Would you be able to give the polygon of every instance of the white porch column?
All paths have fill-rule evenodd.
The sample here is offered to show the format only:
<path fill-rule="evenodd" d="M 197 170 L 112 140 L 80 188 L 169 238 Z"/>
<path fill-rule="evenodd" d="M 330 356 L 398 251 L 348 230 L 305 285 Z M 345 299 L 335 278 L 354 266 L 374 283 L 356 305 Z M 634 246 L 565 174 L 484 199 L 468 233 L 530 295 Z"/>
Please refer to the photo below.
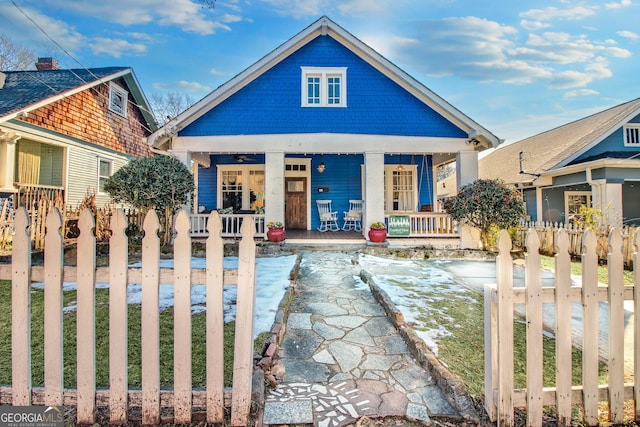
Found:
<path fill-rule="evenodd" d="M 465 185 L 469 184 L 478 179 L 478 153 L 475 151 L 462 151 L 457 153 L 456 160 L 456 184 L 458 189 Z"/>
<path fill-rule="evenodd" d="M 623 218 L 622 189 L 622 183 L 592 182 L 592 206 L 602 211 L 603 217 L 602 219 L 605 224 L 614 227 L 621 227 Z"/>
<path fill-rule="evenodd" d="M 273 221 L 281 221 L 284 225 L 285 219 L 285 199 L 284 178 L 285 166 L 284 161 L 285 157 L 284 152 L 265 152 L 265 219 L 266 223 Z"/>
<path fill-rule="evenodd" d="M 368 236 L 369 224 L 375 221 L 384 221 L 385 204 L 384 203 L 384 153 L 364 153 L 364 195 L 365 203 L 363 217 L 363 226 L 362 228 L 364 236 L 368 241 Z"/>
<path fill-rule="evenodd" d="M 433 208 L 433 212 L 440 212 L 440 204 L 438 198 L 438 191 L 437 187 L 438 181 L 438 167 L 436 166 L 432 166 L 432 187 L 433 191 L 432 196 L 433 203 L 432 204 Z"/>
<path fill-rule="evenodd" d="M 15 146 L 20 136 L 12 132 L 4 132 L 0 129 L 0 189 L 13 189 L 15 169 Z"/>
<path fill-rule="evenodd" d="M 191 158 L 191 152 L 187 150 L 170 150 L 171 154 L 182 163 L 186 166 L 188 170 L 191 170 L 192 165 Z M 183 207 L 188 214 L 191 213 L 190 200 Z M 194 208 L 196 214 L 198 210 L 197 204 Z M 195 175 L 194 177 L 194 185 L 197 185 L 197 181 L 195 181 Z M 189 195 L 188 199 L 191 199 L 194 195 Z"/>

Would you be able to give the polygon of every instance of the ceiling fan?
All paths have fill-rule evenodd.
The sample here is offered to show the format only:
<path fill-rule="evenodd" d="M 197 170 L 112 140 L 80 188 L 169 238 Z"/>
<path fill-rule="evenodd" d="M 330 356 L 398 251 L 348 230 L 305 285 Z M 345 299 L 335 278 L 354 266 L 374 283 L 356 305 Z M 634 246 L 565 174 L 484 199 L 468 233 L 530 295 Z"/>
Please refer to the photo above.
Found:
<path fill-rule="evenodd" d="M 255 158 L 251 158 L 245 155 L 236 155 L 234 156 L 235 160 L 239 163 L 242 163 L 246 161 L 256 161 L 256 159 Z"/>

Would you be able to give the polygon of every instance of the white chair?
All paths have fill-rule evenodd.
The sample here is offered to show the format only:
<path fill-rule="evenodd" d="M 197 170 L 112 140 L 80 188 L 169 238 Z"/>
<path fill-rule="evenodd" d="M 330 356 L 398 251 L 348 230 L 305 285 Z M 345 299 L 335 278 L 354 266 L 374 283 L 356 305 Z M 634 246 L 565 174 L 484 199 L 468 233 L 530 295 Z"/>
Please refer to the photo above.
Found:
<path fill-rule="evenodd" d="M 332 200 L 317 200 L 317 206 L 319 214 L 320 222 L 320 227 L 317 229 L 322 232 L 329 231 L 339 231 L 340 229 L 337 223 L 337 211 L 332 211 Z"/>
<path fill-rule="evenodd" d="M 360 231 L 362 230 L 362 220 L 363 200 L 349 200 L 349 207 L 348 211 L 343 211 L 344 215 L 343 220 L 344 220 L 344 224 L 342 228 L 343 231 L 351 230 Z"/>

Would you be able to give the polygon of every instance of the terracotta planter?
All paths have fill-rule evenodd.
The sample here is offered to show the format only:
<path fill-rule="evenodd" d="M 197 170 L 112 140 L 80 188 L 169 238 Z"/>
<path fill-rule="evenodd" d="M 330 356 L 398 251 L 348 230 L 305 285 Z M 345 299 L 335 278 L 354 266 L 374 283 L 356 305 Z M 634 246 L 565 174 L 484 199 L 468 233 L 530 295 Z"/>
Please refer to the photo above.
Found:
<path fill-rule="evenodd" d="M 267 230 L 267 239 L 271 242 L 279 242 L 284 240 L 285 238 L 285 232 L 284 228 L 271 228 Z"/>
<path fill-rule="evenodd" d="M 378 243 L 384 242 L 386 239 L 387 233 L 385 229 L 369 229 L 368 233 L 369 239 L 371 242 Z"/>

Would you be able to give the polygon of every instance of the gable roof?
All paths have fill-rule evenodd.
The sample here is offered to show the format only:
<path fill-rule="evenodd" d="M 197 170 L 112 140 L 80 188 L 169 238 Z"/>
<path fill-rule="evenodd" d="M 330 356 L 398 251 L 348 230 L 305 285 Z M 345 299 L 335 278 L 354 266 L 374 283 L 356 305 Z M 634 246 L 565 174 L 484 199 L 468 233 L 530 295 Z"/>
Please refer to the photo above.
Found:
<path fill-rule="evenodd" d="M 328 35 L 413 95 L 441 115 L 469 134 L 470 138 L 475 139 L 486 148 L 497 147 L 502 141 L 486 129 L 464 114 L 409 75 L 324 15 L 319 19 L 236 76 L 213 91 L 172 120 L 148 138 L 150 145 L 161 146 L 183 129 L 282 61 L 290 55 L 319 36 Z"/>
<path fill-rule="evenodd" d="M 4 79 L 4 84 L 0 86 L 0 123 L 11 119 L 22 113 L 34 110 L 38 108 L 74 94 L 118 78 L 123 78 L 134 101 L 139 107 L 150 129 L 157 129 L 149 104 L 145 97 L 132 69 L 128 67 L 106 67 L 104 68 L 78 69 L 67 69 L 16 71 L 3 71 Z"/>
<path fill-rule="evenodd" d="M 640 98 L 633 100 L 592 115 L 539 134 L 508 145 L 504 145 L 479 160 L 479 177 L 484 178 L 500 179 L 509 184 L 529 184 L 536 180 L 538 174 L 565 166 L 599 143 L 634 117 L 640 113 Z M 520 155 L 522 151 L 522 160 L 522 174 L 520 168 Z"/>

